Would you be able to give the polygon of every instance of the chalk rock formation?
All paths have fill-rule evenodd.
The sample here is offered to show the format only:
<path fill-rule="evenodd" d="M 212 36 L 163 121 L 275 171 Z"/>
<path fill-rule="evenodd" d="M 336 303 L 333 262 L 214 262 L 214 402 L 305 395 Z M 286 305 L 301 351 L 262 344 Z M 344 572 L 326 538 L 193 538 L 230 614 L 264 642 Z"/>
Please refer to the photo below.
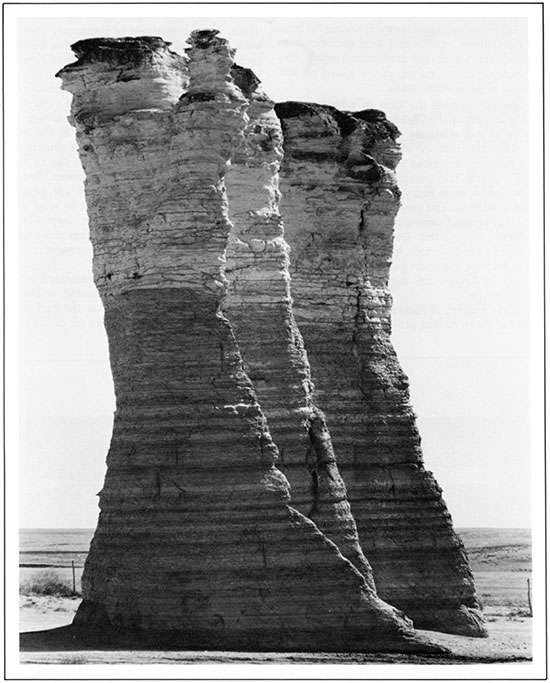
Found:
<path fill-rule="evenodd" d="M 221 308 L 225 292 L 224 256 L 230 228 L 223 180 L 232 152 L 241 145 L 248 102 L 229 76 L 233 52 L 216 31 L 197 31 L 191 35 L 188 67 L 157 38 L 83 40 L 73 48 L 80 59 L 59 72 L 65 88 L 74 94 L 72 116 L 86 178 L 86 193 L 94 255 L 94 277 L 104 305 L 116 399 L 116 411 L 105 482 L 100 495 L 100 516 L 83 576 L 83 600 L 74 624 L 162 635 L 164 644 L 222 649 L 355 650 L 439 651 L 418 637 L 396 610 L 381 601 L 361 574 L 315 524 L 292 507 L 287 478 L 275 467 L 277 452 L 243 364 L 233 331 Z M 190 72 L 186 93 L 176 102 Z"/>
<path fill-rule="evenodd" d="M 391 343 L 391 297 L 388 286 L 393 247 L 394 219 L 401 203 L 394 170 L 401 157 L 397 128 L 379 111 L 341 112 L 332 107 L 285 101 L 275 107 L 283 126 L 285 158 L 281 170 L 282 209 L 286 236 L 291 248 L 290 268 L 295 317 L 302 333 L 311 365 L 317 403 L 326 415 L 340 470 L 344 479 L 363 550 L 373 569 L 378 594 L 410 616 L 417 627 L 475 636 L 486 635 L 476 598 L 473 579 L 462 543 L 453 531 L 451 519 L 434 476 L 424 468 L 419 436 L 409 398 L 408 383 Z"/>
<path fill-rule="evenodd" d="M 278 467 L 288 479 L 291 486 L 293 507 L 314 521 L 320 530 L 337 545 L 340 551 L 362 573 L 373 588 L 372 571 L 360 547 L 355 523 L 347 500 L 344 482 L 340 476 L 325 419 L 312 400 L 312 385 L 306 352 L 292 312 L 288 266 L 288 246 L 284 239 L 282 219 L 279 213 L 278 168 L 283 157 L 281 125 L 274 111 L 274 103 L 258 88 L 259 82 L 252 71 L 235 65 L 232 71 L 234 79 L 249 100 L 248 122 L 241 145 L 235 152 L 226 182 L 232 228 L 228 244 L 226 272 L 229 280 L 228 295 L 224 307 L 238 341 L 247 373 L 252 381 L 261 406 L 270 426 L 270 431 L 279 449 Z"/>

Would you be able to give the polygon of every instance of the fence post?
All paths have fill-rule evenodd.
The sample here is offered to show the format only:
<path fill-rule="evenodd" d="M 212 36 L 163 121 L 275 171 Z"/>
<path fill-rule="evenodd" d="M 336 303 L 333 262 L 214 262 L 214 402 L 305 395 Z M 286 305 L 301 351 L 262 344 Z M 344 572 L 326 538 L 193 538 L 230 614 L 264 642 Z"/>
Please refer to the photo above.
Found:
<path fill-rule="evenodd" d="M 533 615 L 532 607 L 531 594 L 531 584 L 530 579 L 527 579 L 527 595 L 529 610 L 529 614 L 531 618 Z"/>
<path fill-rule="evenodd" d="M 71 561 L 72 569 L 72 591 L 74 595 L 76 592 L 75 570 L 74 560 Z"/>

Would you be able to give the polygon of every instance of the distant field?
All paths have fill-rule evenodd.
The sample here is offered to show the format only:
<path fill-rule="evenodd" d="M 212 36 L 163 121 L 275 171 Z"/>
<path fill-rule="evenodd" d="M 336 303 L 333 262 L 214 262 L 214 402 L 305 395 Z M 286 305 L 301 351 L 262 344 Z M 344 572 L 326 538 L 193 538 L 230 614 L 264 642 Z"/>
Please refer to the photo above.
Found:
<path fill-rule="evenodd" d="M 74 562 L 77 592 L 81 589 L 80 583 L 82 572 L 94 531 L 93 529 L 20 529 L 20 550 L 19 555 L 20 583 L 24 584 L 39 573 L 47 571 L 53 571 L 68 585 L 72 585 L 72 562 Z"/>
<path fill-rule="evenodd" d="M 457 532 L 464 542 L 471 562 L 478 565 L 480 569 L 485 566 L 500 563 L 505 560 L 510 569 L 520 571 L 531 570 L 531 529 L 504 529 L 482 528 L 470 528 L 462 529 L 458 528 Z"/>
<path fill-rule="evenodd" d="M 489 620 L 491 616 L 528 615 L 528 589 L 527 580 L 531 581 L 532 562 L 531 555 L 531 533 L 529 529 L 500 529 L 481 528 L 477 529 L 457 529 L 466 547 L 475 579 L 478 596 L 487 614 Z"/>

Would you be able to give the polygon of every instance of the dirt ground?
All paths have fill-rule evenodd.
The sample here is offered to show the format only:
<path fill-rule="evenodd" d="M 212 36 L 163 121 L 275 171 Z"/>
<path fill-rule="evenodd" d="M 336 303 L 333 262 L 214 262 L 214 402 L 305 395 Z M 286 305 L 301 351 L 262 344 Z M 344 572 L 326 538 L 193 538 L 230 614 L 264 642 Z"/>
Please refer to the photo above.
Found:
<path fill-rule="evenodd" d="M 71 623 L 80 601 L 80 597 L 70 598 L 65 598 L 53 596 L 29 595 L 19 595 L 20 617 L 20 632 L 35 631 L 40 631 L 59 627 Z"/>
<path fill-rule="evenodd" d="M 105 651 L 100 650 L 58 651 L 21 651 L 20 663 L 47 664 L 103 664 L 220 663 L 327 663 L 390 662 L 401 661 L 427 663 L 424 657 L 404 657 L 400 655 L 383 655 L 312 653 L 257 653 L 170 651 Z M 485 614 L 490 637 L 485 639 L 470 638 L 420 630 L 421 634 L 451 650 L 454 658 L 429 658 L 430 663 L 448 663 L 456 659 L 456 663 L 462 663 L 465 659 L 473 662 L 528 661 L 531 656 L 531 619 L 527 617 L 499 615 L 498 610 L 488 609 Z M 70 624 L 80 599 L 45 596 L 20 596 L 21 614 L 21 631 L 42 631 Z"/>

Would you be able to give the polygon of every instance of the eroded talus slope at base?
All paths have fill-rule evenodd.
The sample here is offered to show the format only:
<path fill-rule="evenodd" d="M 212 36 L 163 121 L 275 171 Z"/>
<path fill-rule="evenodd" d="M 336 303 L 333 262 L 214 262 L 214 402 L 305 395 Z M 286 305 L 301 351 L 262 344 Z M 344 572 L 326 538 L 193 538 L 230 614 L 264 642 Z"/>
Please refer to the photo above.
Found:
<path fill-rule="evenodd" d="M 434 476 L 424 468 L 415 416 L 410 405 L 407 381 L 391 343 L 391 299 L 388 283 L 393 247 L 393 228 L 401 197 L 394 171 L 400 159 L 397 128 L 378 110 L 367 110 L 351 114 L 326 106 L 287 102 L 275 106 L 283 128 L 285 158 L 279 175 L 286 238 L 291 248 L 290 269 L 295 316 L 303 336 L 312 371 L 316 401 L 325 414 L 363 548 L 372 567 L 378 594 L 410 615 L 418 627 L 471 635 L 486 635 L 475 594 L 474 582 L 462 543 L 453 531 L 451 519 Z"/>
<path fill-rule="evenodd" d="M 100 494 L 100 516 L 83 575 L 83 598 L 74 625 L 159 636 L 183 647 L 237 649 L 438 651 L 415 635 L 408 621 L 379 599 L 364 578 L 314 524 L 292 508 L 287 480 L 275 466 L 277 453 L 242 360 L 231 326 L 220 310 L 226 290 L 224 254 L 230 229 L 223 178 L 232 152 L 240 144 L 248 103 L 229 76 L 233 52 L 214 30 L 193 32 L 185 60 L 169 51 L 166 42 L 156 38 L 87 40 L 74 45 L 79 60 L 59 72 L 65 88 L 73 93 L 72 119 L 86 176 L 86 194 L 94 256 L 94 278 L 103 302 L 116 398 L 116 412 L 104 486 Z"/>

